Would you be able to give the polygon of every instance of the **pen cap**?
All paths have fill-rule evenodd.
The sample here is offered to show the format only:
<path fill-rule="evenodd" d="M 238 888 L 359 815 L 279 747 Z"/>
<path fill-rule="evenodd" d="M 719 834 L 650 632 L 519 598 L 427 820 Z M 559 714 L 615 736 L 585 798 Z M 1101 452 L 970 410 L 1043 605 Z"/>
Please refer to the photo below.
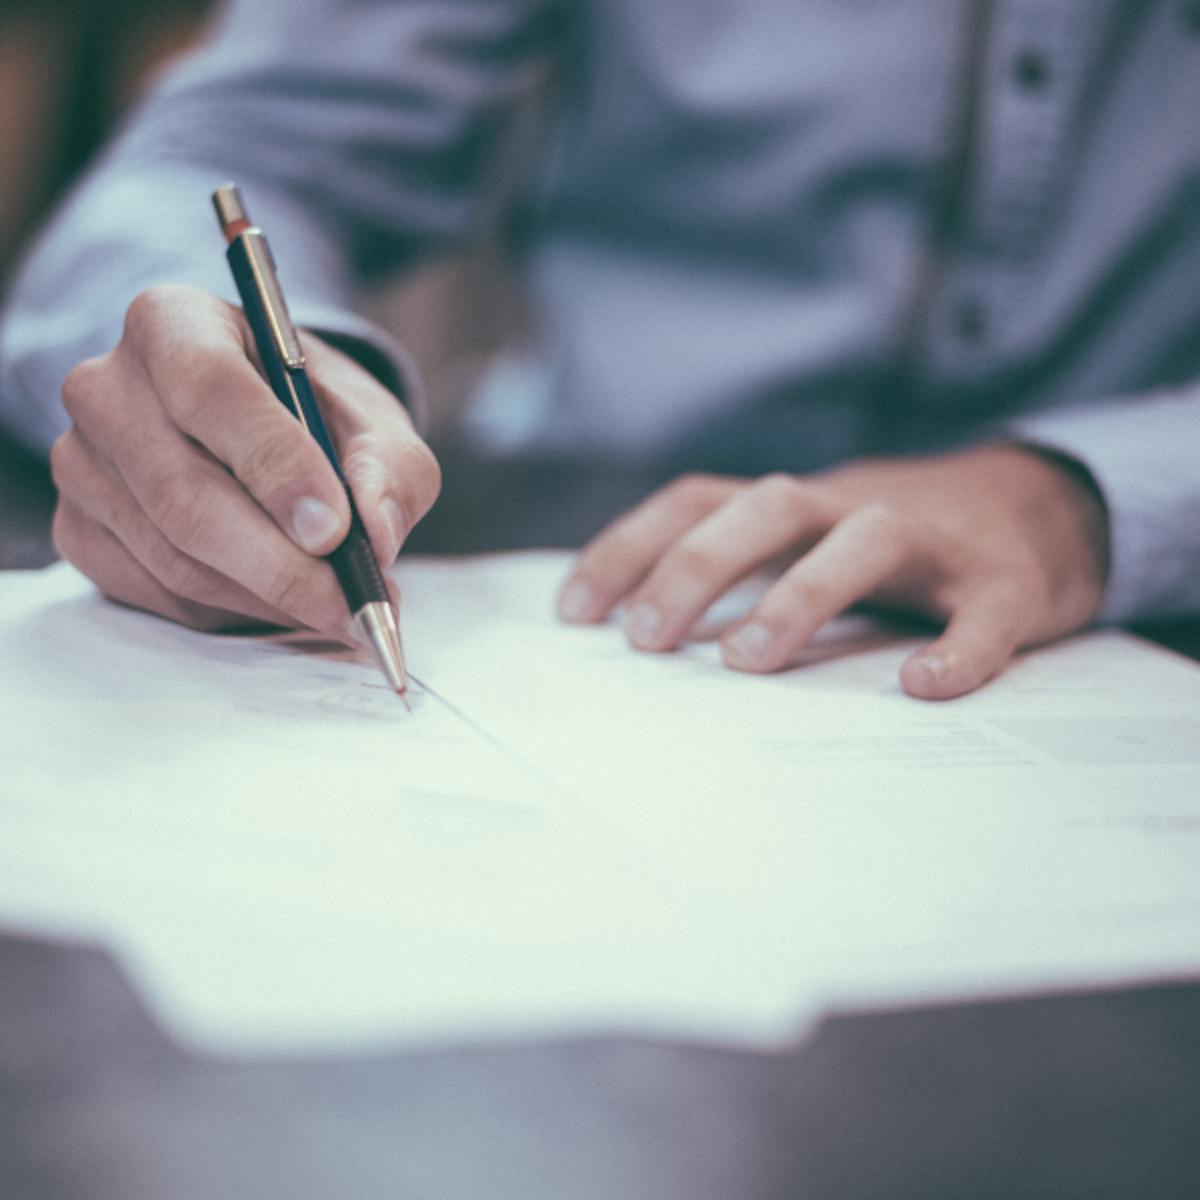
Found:
<path fill-rule="evenodd" d="M 286 367 L 293 369 L 303 367 L 306 360 L 276 274 L 276 264 L 268 242 L 261 229 L 252 224 L 238 188 L 232 184 L 224 184 L 212 194 L 212 201 L 227 242 L 227 256 L 247 315 L 255 329 L 256 337 L 260 334 L 260 326 Z M 259 336 L 260 355 L 266 360 L 269 356 L 268 349 Z"/>
<path fill-rule="evenodd" d="M 226 183 L 217 188 L 212 195 L 212 201 L 223 232 L 228 242 L 253 225 L 245 205 L 239 188 L 234 183 Z"/>

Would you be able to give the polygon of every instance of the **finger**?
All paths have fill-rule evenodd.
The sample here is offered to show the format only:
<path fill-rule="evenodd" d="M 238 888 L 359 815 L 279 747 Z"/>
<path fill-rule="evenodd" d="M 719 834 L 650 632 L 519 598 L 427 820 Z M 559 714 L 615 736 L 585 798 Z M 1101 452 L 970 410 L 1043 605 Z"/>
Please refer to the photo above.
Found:
<path fill-rule="evenodd" d="M 441 473 L 436 458 L 414 430 L 409 415 L 399 399 L 351 359 L 313 337 L 304 338 L 313 385 L 339 451 L 342 468 L 378 559 L 385 566 L 391 563 L 411 530 L 431 508 L 441 490 Z"/>
<path fill-rule="evenodd" d="M 248 624 L 244 616 L 183 599 L 167 589 L 142 566 L 111 531 L 89 517 L 70 501 L 61 501 L 56 511 L 53 527 L 54 543 L 60 554 L 91 579 L 105 595 L 126 605 L 161 616 L 194 629 L 210 631 L 242 627 Z"/>
<path fill-rule="evenodd" d="M 182 600 L 238 616 L 243 623 L 247 619 L 267 625 L 279 626 L 291 624 L 290 618 L 212 568 L 181 552 L 152 524 L 118 474 L 78 429 L 72 429 L 55 443 L 51 453 L 52 474 L 61 498 L 79 512 L 86 512 L 89 521 L 110 531 L 144 570 L 168 592 Z"/>
<path fill-rule="evenodd" d="M 962 604 L 952 615 L 942 637 L 904 661 L 900 673 L 901 685 L 908 694 L 921 699 L 950 699 L 972 692 L 1001 670 L 1024 640 L 1026 623 L 1025 611 L 1020 597 L 1007 587 L 993 587 Z"/>
<path fill-rule="evenodd" d="M 604 620 L 616 604 L 644 579 L 664 552 L 685 532 L 713 512 L 744 484 L 740 481 L 710 476 L 687 476 L 658 491 L 626 515 L 612 523 L 585 547 L 559 593 L 558 610 L 563 620 L 583 623 Z"/>
<path fill-rule="evenodd" d="M 883 506 L 871 505 L 856 510 L 838 524 L 815 547 L 770 588 L 749 618 L 722 639 L 722 654 L 726 665 L 743 671 L 766 672 L 781 669 L 823 624 L 879 588 L 918 552 L 907 525 Z"/>
<path fill-rule="evenodd" d="M 669 547 L 644 581 L 629 598 L 625 625 L 631 641 L 637 648 L 660 651 L 676 647 L 714 601 L 743 576 L 784 552 L 808 547 L 828 530 L 835 513 L 817 490 L 792 477 L 773 474 L 747 486 Z"/>
<path fill-rule="evenodd" d="M 87 424 L 89 441 L 112 465 L 148 519 L 172 546 L 189 558 L 212 567 L 285 616 L 287 625 L 306 626 L 340 638 L 344 633 L 349 615 L 330 566 L 299 548 L 221 465 L 184 436 L 144 391 L 137 391 L 135 379 L 129 391 L 111 388 L 91 401 L 96 410 Z"/>
<path fill-rule="evenodd" d="M 230 469 L 246 490 L 296 544 L 312 555 L 326 555 L 342 541 L 349 527 L 349 510 L 341 483 L 316 442 L 265 382 L 251 360 L 250 335 L 243 316 L 226 304 L 193 289 L 169 287 L 144 291 L 131 305 L 126 318 L 126 339 L 172 422 Z"/>

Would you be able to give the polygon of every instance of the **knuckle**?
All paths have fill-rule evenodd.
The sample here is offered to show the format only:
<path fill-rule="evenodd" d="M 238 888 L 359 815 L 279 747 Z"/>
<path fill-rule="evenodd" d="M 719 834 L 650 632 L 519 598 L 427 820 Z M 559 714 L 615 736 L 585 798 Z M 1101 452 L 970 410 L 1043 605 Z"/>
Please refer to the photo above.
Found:
<path fill-rule="evenodd" d="M 208 572 L 196 560 L 177 552 L 160 553 L 154 555 L 153 573 L 162 585 L 175 595 L 192 601 L 204 601 L 211 592 L 211 580 Z"/>
<path fill-rule="evenodd" d="M 252 437 L 241 449 L 234 467 L 236 476 L 254 493 L 262 499 L 285 487 L 294 485 L 311 474 L 315 466 L 313 452 L 316 444 L 304 442 L 303 437 L 286 436 L 291 433 L 299 434 L 298 426 L 296 430 L 278 429 Z"/>
<path fill-rule="evenodd" d="M 139 344 L 159 331 L 177 291 L 169 285 L 159 284 L 146 288 L 135 296 L 126 309 L 124 328 L 125 339 L 135 344 Z"/>
<path fill-rule="evenodd" d="M 857 509 L 857 516 L 868 534 L 874 538 L 894 543 L 908 541 L 911 533 L 909 522 L 891 506 L 882 502 L 870 502 Z"/>
<path fill-rule="evenodd" d="M 85 420 L 96 411 L 98 399 L 102 391 L 105 371 L 104 360 L 100 358 L 91 358 L 82 361 L 69 371 L 62 383 L 61 394 L 64 408 L 76 423 Z"/>
<path fill-rule="evenodd" d="M 208 522 L 208 504 L 203 485 L 188 474 L 170 473 L 163 476 L 152 489 L 145 509 L 153 523 L 171 543 L 180 548 L 195 553 L 203 544 Z"/>
<path fill-rule="evenodd" d="M 226 356 L 205 345 L 194 345 L 180 348 L 176 353 L 177 372 L 174 377 L 180 382 L 163 397 L 175 421 L 185 430 L 194 431 L 200 423 L 202 418 L 229 396 L 229 364 Z"/>
<path fill-rule="evenodd" d="M 763 506 L 786 517 L 792 517 L 808 511 L 813 507 L 814 496 L 812 487 L 793 476 L 780 472 L 774 472 L 761 478 L 753 485 L 755 496 Z"/>
<path fill-rule="evenodd" d="M 639 539 L 626 527 L 618 523 L 601 534 L 581 552 L 577 565 L 577 573 L 584 574 L 598 580 L 603 580 L 612 572 L 619 569 L 624 564 L 640 559 L 644 554 Z"/>
<path fill-rule="evenodd" d="M 285 567 L 278 569 L 266 583 L 262 598 L 275 609 L 290 616 L 307 617 L 326 610 L 328 606 L 325 591 L 313 578 L 317 565 L 306 571 Z"/>
<path fill-rule="evenodd" d="M 793 610 L 804 614 L 823 613 L 830 613 L 839 607 L 835 590 L 830 584 L 822 580 L 810 577 L 802 577 L 788 581 L 786 595 L 788 606 Z"/>
<path fill-rule="evenodd" d="M 670 552 L 663 563 L 664 574 L 707 583 L 721 574 L 720 563 L 715 553 L 708 547 L 685 539 Z"/>
<path fill-rule="evenodd" d="M 150 285 L 138 293 L 127 307 L 124 322 L 124 338 L 136 344 L 147 338 L 154 339 L 164 332 L 177 328 L 181 322 L 181 314 L 187 311 L 194 312 L 207 305 L 224 303 L 211 294 L 189 285 L 169 282 Z"/>
<path fill-rule="evenodd" d="M 134 554 L 153 578 L 169 592 L 180 599 L 206 605 L 216 594 L 218 584 L 215 572 L 199 561 L 182 552 L 164 538 L 154 536 L 144 529 L 135 537 Z"/>
<path fill-rule="evenodd" d="M 355 436 L 343 443 L 340 452 L 342 469 L 346 476 L 354 482 L 381 492 L 385 490 L 392 474 L 404 470 L 399 460 L 387 466 L 388 460 L 377 439 Z M 391 456 L 396 457 L 394 449 Z"/>
<path fill-rule="evenodd" d="M 706 473 L 700 472 L 689 472 L 677 478 L 671 486 L 682 494 L 701 490 L 709 486 L 712 477 Z"/>
<path fill-rule="evenodd" d="M 793 475 L 780 471 L 773 471 L 761 477 L 757 482 L 758 489 L 767 494 L 792 495 L 800 485 L 800 481 Z"/>
<path fill-rule="evenodd" d="M 691 472 L 679 477 L 663 489 L 662 495 L 672 503 L 681 506 L 684 510 L 699 514 L 710 507 L 714 498 L 724 486 L 724 481 L 714 475 L 698 472 Z"/>

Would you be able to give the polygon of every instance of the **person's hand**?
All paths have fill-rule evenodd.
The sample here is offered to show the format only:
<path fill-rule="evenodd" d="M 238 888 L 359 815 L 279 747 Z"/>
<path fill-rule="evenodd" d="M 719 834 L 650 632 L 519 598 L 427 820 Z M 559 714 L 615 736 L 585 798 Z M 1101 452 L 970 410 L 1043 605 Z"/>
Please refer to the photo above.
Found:
<path fill-rule="evenodd" d="M 275 396 L 256 368 L 252 334 L 240 310 L 196 289 L 169 285 L 144 291 L 129 308 L 121 341 L 110 354 L 77 365 L 64 382 L 63 399 L 74 426 L 52 447 L 51 464 L 59 495 L 52 533 L 57 549 L 113 599 L 209 631 L 261 623 L 317 630 L 343 640 L 351 635 L 346 604 L 324 555 L 339 545 L 350 525 L 345 492 L 316 443 Z M 384 567 L 392 562 L 409 529 L 428 511 L 440 488 L 440 470 L 396 397 L 357 364 L 314 336 L 304 338 L 311 379 L 376 554 Z"/>
<path fill-rule="evenodd" d="M 720 645 L 725 665 L 748 672 L 771 672 L 786 666 L 823 623 L 860 601 L 920 613 L 946 623 L 942 636 L 903 663 L 900 683 L 910 695 L 929 699 L 951 698 L 973 690 L 999 671 L 1017 650 L 1084 627 L 1098 609 L 1107 569 L 1107 515 L 1101 498 L 1079 468 L 1029 449 L 1002 443 L 937 458 L 861 461 L 812 477 L 772 475 L 753 481 L 711 476 L 688 476 L 662 489 L 606 529 L 585 548 L 559 596 L 559 615 L 572 622 L 599 622 L 623 602 L 627 635 L 636 648 L 657 652 L 676 648 L 712 603 L 740 579 L 769 564 L 787 567 L 750 615 L 724 634 Z"/>

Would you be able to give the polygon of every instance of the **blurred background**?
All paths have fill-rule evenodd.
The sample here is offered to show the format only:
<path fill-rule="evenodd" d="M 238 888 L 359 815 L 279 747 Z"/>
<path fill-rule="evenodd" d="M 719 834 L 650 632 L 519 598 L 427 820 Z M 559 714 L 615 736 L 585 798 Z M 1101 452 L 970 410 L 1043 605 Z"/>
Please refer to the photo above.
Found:
<path fill-rule="evenodd" d="M 6 185 L 0 189 L 0 280 L 6 279 L 27 236 L 162 67 L 200 37 L 211 0 L 0 0 L 0 176 Z"/>
<path fill-rule="evenodd" d="M 211 0 L 0 0 L 0 300 L 26 242 L 112 130 L 167 63 L 200 38 Z M 54 496 L 45 466 L 0 434 L 0 504 L 4 536 L 0 538 L 0 568 L 41 566 L 53 557 L 48 531 Z"/>
<path fill-rule="evenodd" d="M 0 0 L 0 180 L 0 293 L 25 244 L 103 142 L 172 60 L 201 41 L 215 5 L 212 0 Z M 488 246 L 426 268 L 414 278 L 369 300 L 371 314 L 401 335 L 417 359 L 443 420 L 473 388 L 498 345 L 509 337 L 521 317 L 498 250 Z"/>
<path fill-rule="evenodd" d="M 0 197 L 0 301 L 30 239 L 99 148 L 173 60 L 199 43 L 216 8 L 215 0 L 0 0 Z M 450 497 L 493 494 L 498 481 L 478 477 L 489 465 L 472 462 L 456 469 L 458 454 L 446 432 L 502 346 L 517 339 L 525 317 L 499 247 L 484 246 L 429 264 L 399 284 L 363 300 L 367 313 L 399 337 L 416 360 L 436 421 L 431 432 L 449 476 L 459 476 Z M 5 537 L 0 539 L 0 568 L 44 565 L 53 556 L 47 533 L 54 499 L 46 468 L 0 433 L 0 501 Z M 441 532 L 421 531 L 428 549 L 474 548 L 484 535 L 466 535 L 478 522 L 477 514 L 456 510 L 453 498 L 438 515 Z M 528 530 L 532 541 L 562 541 L 568 530 L 537 529 Z M 533 480 L 534 494 L 555 479 Z"/>

